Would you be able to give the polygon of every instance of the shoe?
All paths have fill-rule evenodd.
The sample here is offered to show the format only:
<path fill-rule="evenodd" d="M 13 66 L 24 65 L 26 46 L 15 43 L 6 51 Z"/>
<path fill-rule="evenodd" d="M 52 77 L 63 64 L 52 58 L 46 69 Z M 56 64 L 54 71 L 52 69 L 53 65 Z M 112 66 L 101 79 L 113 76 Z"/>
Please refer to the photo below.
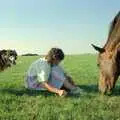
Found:
<path fill-rule="evenodd" d="M 76 88 L 71 89 L 69 93 L 73 95 L 79 95 L 84 91 L 78 87 L 74 87 Z"/>

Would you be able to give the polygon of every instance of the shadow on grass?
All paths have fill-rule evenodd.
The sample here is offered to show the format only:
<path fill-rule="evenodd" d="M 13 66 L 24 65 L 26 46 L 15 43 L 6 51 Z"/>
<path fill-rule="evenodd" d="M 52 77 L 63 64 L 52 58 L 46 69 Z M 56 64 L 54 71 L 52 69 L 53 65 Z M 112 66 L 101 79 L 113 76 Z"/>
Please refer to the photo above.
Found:
<path fill-rule="evenodd" d="M 98 93 L 98 86 L 94 84 L 90 84 L 92 85 L 81 85 L 77 86 L 79 87 L 85 91 L 87 93 Z"/>
<path fill-rule="evenodd" d="M 36 96 L 40 95 L 47 96 L 54 96 L 54 94 L 52 94 L 46 91 L 41 91 L 31 90 L 23 88 L 19 89 L 21 88 L 2 88 L 1 90 L 0 88 L 0 93 L 5 94 L 13 94 L 17 96 L 22 96 L 26 94 L 30 96 Z"/>
<path fill-rule="evenodd" d="M 94 85 L 80 85 L 78 86 L 86 92 L 89 93 L 97 93 L 98 92 L 99 93 L 98 89 L 98 85 L 92 84 Z M 112 91 L 110 95 L 113 96 L 120 96 L 120 86 L 118 85 L 116 85 L 116 86 Z M 107 94 L 106 93 L 106 95 L 107 95 Z"/>
<path fill-rule="evenodd" d="M 97 93 L 101 94 L 98 90 L 98 85 L 93 84 L 91 85 L 80 85 L 78 86 L 86 92 L 89 93 Z M 112 91 L 110 94 L 106 94 L 104 95 L 113 96 L 120 96 L 120 86 L 117 85 Z"/>
<path fill-rule="evenodd" d="M 40 91 L 25 89 L 24 87 L 22 88 L 0 88 L 0 93 L 5 94 L 13 94 L 17 96 L 22 96 L 26 94 L 30 96 L 36 96 L 40 95 L 47 96 L 54 96 L 56 95 L 47 91 Z M 77 87 L 79 87 L 84 90 L 87 94 L 92 93 L 97 93 L 98 92 L 97 87 L 96 85 L 80 85 Z"/>
<path fill-rule="evenodd" d="M 120 96 L 120 86 L 117 85 L 113 90 L 111 94 L 111 96 Z"/>
<path fill-rule="evenodd" d="M 0 93 L 5 94 L 13 94 L 17 96 L 22 96 L 26 94 L 30 96 L 36 96 L 41 95 L 46 97 L 51 96 L 55 96 L 55 94 L 53 93 L 51 93 L 47 91 L 40 91 L 25 89 L 24 87 L 22 88 L 0 88 Z M 84 93 L 85 91 L 87 96 L 91 96 L 92 98 L 91 93 L 94 94 L 99 93 L 98 88 L 98 86 L 94 84 L 90 85 L 81 85 L 77 86 L 84 90 Z M 113 91 L 111 95 L 109 96 L 120 96 L 120 87 L 118 86 L 116 86 Z M 76 97 L 74 96 L 67 96 L 70 97 Z"/>

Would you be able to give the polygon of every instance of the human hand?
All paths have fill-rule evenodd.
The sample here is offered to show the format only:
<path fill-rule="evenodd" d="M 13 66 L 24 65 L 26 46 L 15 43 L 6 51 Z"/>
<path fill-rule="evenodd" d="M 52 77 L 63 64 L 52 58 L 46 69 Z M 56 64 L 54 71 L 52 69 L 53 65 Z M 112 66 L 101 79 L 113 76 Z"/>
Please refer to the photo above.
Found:
<path fill-rule="evenodd" d="M 59 90 L 58 93 L 59 96 L 63 96 L 67 95 L 67 92 L 64 90 Z"/>

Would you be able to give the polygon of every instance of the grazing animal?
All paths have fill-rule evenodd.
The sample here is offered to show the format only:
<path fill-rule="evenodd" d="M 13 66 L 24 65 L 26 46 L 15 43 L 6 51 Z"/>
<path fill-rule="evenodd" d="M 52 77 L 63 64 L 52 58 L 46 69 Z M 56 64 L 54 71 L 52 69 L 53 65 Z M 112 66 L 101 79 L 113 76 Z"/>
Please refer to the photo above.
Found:
<path fill-rule="evenodd" d="M 107 41 L 103 48 L 98 47 L 92 44 L 92 45 L 95 49 L 96 50 L 99 52 L 98 57 L 98 65 L 100 70 L 99 85 L 99 90 L 103 93 L 107 93 L 112 91 L 112 90 L 115 86 L 115 84 L 120 74 L 120 11 L 119 11 L 111 23 L 110 29 L 109 32 Z"/>
<path fill-rule="evenodd" d="M 2 71 L 7 68 L 10 67 L 11 67 L 12 64 L 16 65 L 14 64 L 16 64 L 17 54 L 15 50 L 0 50 L 0 71 Z"/>

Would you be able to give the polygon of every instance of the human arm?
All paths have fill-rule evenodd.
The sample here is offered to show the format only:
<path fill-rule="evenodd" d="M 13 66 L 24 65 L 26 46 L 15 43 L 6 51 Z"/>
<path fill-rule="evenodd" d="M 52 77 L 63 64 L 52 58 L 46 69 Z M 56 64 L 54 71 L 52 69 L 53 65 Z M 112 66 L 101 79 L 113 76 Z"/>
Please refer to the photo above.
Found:
<path fill-rule="evenodd" d="M 60 96 L 66 95 L 68 93 L 64 90 L 58 89 L 50 85 L 46 82 L 43 83 L 44 88 L 45 88 L 50 92 L 52 92 L 58 94 Z"/>
<path fill-rule="evenodd" d="M 50 92 L 52 92 L 58 94 L 60 96 L 61 96 L 66 93 L 64 90 L 61 90 L 54 87 L 48 83 L 51 72 L 51 66 L 47 63 L 45 62 L 41 67 L 40 71 L 38 67 L 37 76 L 37 81 L 42 84 L 44 88 L 45 88 Z"/>

